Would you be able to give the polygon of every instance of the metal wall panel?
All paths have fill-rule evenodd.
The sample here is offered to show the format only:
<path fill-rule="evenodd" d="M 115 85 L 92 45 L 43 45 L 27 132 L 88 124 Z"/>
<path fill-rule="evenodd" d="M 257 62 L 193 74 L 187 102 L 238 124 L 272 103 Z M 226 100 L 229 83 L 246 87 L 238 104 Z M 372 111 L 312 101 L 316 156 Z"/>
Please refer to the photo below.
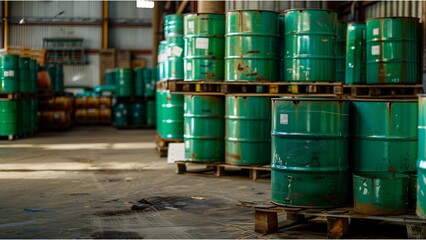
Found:
<path fill-rule="evenodd" d="M 244 9 L 270 10 L 282 12 L 288 9 L 297 8 L 326 8 L 325 4 L 321 1 L 298 1 L 294 0 L 290 1 L 260 1 L 244 0 L 242 1 L 226 0 L 226 11 L 233 10 L 246 10 Z"/>
<path fill-rule="evenodd" d="M 56 37 L 78 37 L 84 39 L 84 44 L 86 48 L 98 49 L 101 48 L 102 29 L 98 26 L 42 26 L 20 25 L 12 25 L 10 27 L 9 44 L 12 46 L 17 46 L 28 47 L 41 48 L 43 43 L 43 38 Z"/>
<path fill-rule="evenodd" d="M 148 9 L 136 8 L 136 1 L 109 1 L 109 17 L 113 22 L 115 18 L 116 19 L 139 19 L 146 20 L 150 22 L 151 22 L 152 17 L 153 13 L 153 9 Z"/>
<path fill-rule="evenodd" d="M 365 15 L 366 19 L 370 18 L 383 17 L 416 17 L 421 18 L 422 12 L 422 1 L 409 1 L 404 0 L 400 1 L 382 1 L 372 5 L 366 7 L 365 11 Z"/>
<path fill-rule="evenodd" d="M 53 17 L 62 11 L 65 12 L 56 18 L 98 18 L 98 19 L 102 18 L 102 1 L 11 1 L 10 3 L 11 17 L 42 17 L 51 18 Z"/>
<path fill-rule="evenodd" d="M 99 65 L 100 59 L 99 55 L 89 55 L 89 60 L 88 58 L 90 64 L 86 65 L 73 65 L 75 66 L 65 65 L 64 68 L 64 86 L 74 86 L 81 85 L 94 87 L 100 84 L 99 79 Z"/>

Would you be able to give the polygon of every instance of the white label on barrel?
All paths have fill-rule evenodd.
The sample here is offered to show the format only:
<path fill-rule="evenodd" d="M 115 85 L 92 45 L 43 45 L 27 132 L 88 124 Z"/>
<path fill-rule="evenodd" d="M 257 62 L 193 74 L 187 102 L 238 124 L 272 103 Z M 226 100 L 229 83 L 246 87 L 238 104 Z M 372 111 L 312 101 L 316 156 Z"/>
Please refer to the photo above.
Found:
<path fill-rule="evenodd" d="M 194 22 L 193 21 L 189 21 L 188 24 L 188 29 L 191 31 L 195 30 L 194 29 Z"/>
<path fill-rule="evenodd" d="M 181 47 L 175 46 L 174 45 L 172 52 L 174 56 L 180 57 L 182 53 L 183 49 Z"/>
<path fill-rule="evenodd" d="M 208 49 L 209 41 L 209 39 L 207 38 L 197 38 L 196 41 L 196 48 L 199 49 Z"/>
<path fill-rule="evenodd" d="M 14 77 L 14 71 L 13 70 L 9 70 L 9 75 L 10 77 Z"/>
<path fill-rule="evenodd" d="M 373 35 L 379 35 L 379 28 L 374 28 L 373 31 Z"/>
<path fill-rule="evenodd" d="M 9 77 L 9 72 L 8 71 L 4 71 L 4 77 Z"/>
<path fill-rule="evenodd" d="M 188 71 L 192 71 L 192 63 L 188 62 L 187 64 L 186 62 L 186 70 Z"/>
<path fill-rule="evenodd" d="M 171 56 L 172 50 L 171 52 L 171 48 L 167 48 L 166 51 L 166 56 Z"/>
<path fill-rule="evenodd" d="M 288 114 L 280 114 L 280 124 L 288 125 Z"/>
<path fill-rule="evenodd" d="M 380 46 L 376 45 L 377 46 L 372 46 L 371 49 L 372 55 L 379 55 L 380 53 Z"/>

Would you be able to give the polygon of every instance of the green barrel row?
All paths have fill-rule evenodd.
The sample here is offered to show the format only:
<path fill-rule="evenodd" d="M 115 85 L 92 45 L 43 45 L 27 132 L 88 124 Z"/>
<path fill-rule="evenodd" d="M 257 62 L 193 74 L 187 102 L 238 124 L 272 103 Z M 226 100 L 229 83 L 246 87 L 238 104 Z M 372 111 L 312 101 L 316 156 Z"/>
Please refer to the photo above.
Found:
<path fill-rule="evenodd" d="M 221 14 L 199 14 L 188 14 L 184 16 L 184 22 L 185 26 L 184 31 L 184 53 L 184 77 L 185 81 L 196 81 L 201 80 L 218 81 L 222 81 L 224 76 L 224 47 L 225 41 L 224 37 L 225 31 L 225 16 Z"/>
<path fill-rule="evenodd" d="M 31 134 L 37 131 L 37 100 L 33 98 L 29 99 L 13 100 L 0 100 L 0 136 L 14 136 L 24 134 Z"/>
<path fill-rule="evenodd" d="M 135 102 L 137 103 L 126 103 L 118 102 L 114 105 L 113 110 L 113 122 L 116 127 L 120 127 L 133 126 L 137 127 L 148 126 L 155 126 L 156 121 L 155 118 L 156 115 L 155 110 L 155 100 L 148 100 L 147 102 L 141 103 Z"/>
<path fill-rule="evenodd" d="M 185 158 L 187 161 L 200 162 L 224 162 L 224 138 L 225 126 L 224 115 L 225 109 L 223 97 L 209 96 L 185 95 L 184 100 L 184 134 Z"/>
<path fill-rule="evenodd" d="M 305 82 L 309 81 L 320 82 L 334 82 L 336 73 L 336 36 L 337 14 L 333 11 L 317 9 L 313 10 L 289 10 L 285 12 L 284 55 L 284 81 Z M 321 24 L 318 24 L 320 20 Z"/>
<path fill-rule="evenodd" d="M 167 73 L 167 56 L 166 54 L 167 42 L 164 40 L 160 42 L 158 49 L 158 60 L 157 58 L 158 66 L 158 77 L 160 81 L 163 80 L 167 80 L 166 71 Z"/>
<path fill-rule="evenodd" d="M 133 96 L 140 97 L 144 96 L 147 97 L 155 97 L 155 84 L 157 81 L 157 69 L 143 68 L 136 68 L 134 71 L 130 69 L 120 68 L 115 69 L 115 77 L 114 75 L 116 92 L 116 96 L 121 97 L 129 97 Z"/>
<path fill-rule="evenodd" d="M 418 137 L 419 145 L 418 143 L 417 172 L 417 203 L 416 212 L 419 217 L 426 219 L 426 95 L 420 95 L 419 98 L 419 107 L 418 130 Z"/>
<path fill-rule="evenodd" d="M 278 26 L 278 12 L 259 10 L 237 10 L 235 11 L 230 11 L 226 13 L 225 50 L 225 81 L 278 81 L 278 59 L 279 55 L 278 46 L 279 35 Z"/>
<path fill-rule="evenodd" d="M 345 82 L 346 56 L 347 34 L 347 26 L 348 26 L 346 22 L 340 22 L 338 23 L 337 24 L 337 28 L 336 49 L 336 74 L 335 81 L 338 82 Z"/>
<path fill-rule="evenodd" d="M 105 85 L 116 85 L 116 77 L 115 79 L 116 74 L 116 70 L 107 70 L 105 73 Z"/>
<path fill-rule="evenodd" d="M 389 18 L 381 18 L 369 19 L 367 22 L 366 38 L 367 66 L 367 84 L 383 84 L 404 83 L 413 84 L 419 82 L 419 54 L 420 24 L 418 18 L 406 17 L 391 17 Z"/>
<path fill-rule="evenodd" d="M 184 126 L 183 122 L 184 122 L 183 112 L 184 106 L 184 99 L 183 95 L 175 94 L 170 94 L 170 90 L 157 90 L 156 93 L 156 112 L 157 116 L 156 120 L 157 130 L 158 134 L 164 139 L 183 139 Z"/>
<path fill-rule="evenodd" d="M 166 79 L 175 80 L 184 79 L 184 58 L 183 60 L 184 52 L 184 44 L 183 33 L 184 35 L 183 15 L 179 14 L 173 14 L 169 15 L 166 15 L 164 24 L 165 28 L 166 46 L 167 65 L 166 68 Z"/>
<path fill-rule="evenodd" d="M 366 28 L 366 24 L 362 22 L 349 22 L 347 28 L 346 60 L 345 79 L 345 84 L 365 84 L 366 82 Z"/>
<path fill-rule="evenodd" d="M 271 153 L 271 174 L 272 202 L 279 205 L 306 207 L 335 207 L 345 204 L 348 196 L 349 164 L 348 160 L 349 112 L 349 103 L 345 101 L 326 99 L 297 100 L 293 99 L 277 98 L 272 100 Z"/>
<path fill-rule="evenodd" d="M 14 55 L 2 55 L 0 59 L 0 85 L 1 93 L 16 93 L 20 91 L 19 86 L 19 68 L 18 64 L 19 60 L 19 57 Z"/>
<path fill-rule="evenodd" d="M 225 99 L 225 163 L 236 165 L 269 165 L 271 152 L 270 147 L 271 143 L 270 136 L 271 120 L 270 99 L 267 97 L 249 97 L 236 95 L 234 96 L 227 95 Z"/>

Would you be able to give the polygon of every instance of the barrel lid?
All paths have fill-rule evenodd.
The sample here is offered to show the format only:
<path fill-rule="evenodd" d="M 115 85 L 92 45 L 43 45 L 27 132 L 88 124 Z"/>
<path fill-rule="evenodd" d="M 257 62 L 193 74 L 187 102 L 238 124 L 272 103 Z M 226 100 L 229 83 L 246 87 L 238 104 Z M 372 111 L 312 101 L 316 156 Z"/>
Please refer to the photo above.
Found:
<path fill-rule="evenodd" d="M 199 12 L 195 13 L 188 13 L 184 14 L 184 16 L 199 15 L 208 15 L 206 14 L 211 15 L 224 16 L 225 14 L 218 13 L 202 12 Z"/>
<path fill-rule="evenodd" d="M 357 102 L 416 102 L 419 100 L 415 98 L 413 99 L 395 99 L 389 98 L 377 99 L 373 99 L 367 98 L 369 99 L 357 98 L 351 98 L 350 101 Z"/>
<path fill-rule="evenodd" d="M 375 17 L 373 18 L 369 18 L 365 21 L 367 22 L 371 20 L 387 19 L 417 19 L 415 20 L 420 21 L 420 18 L 416 17 Z"/>
<path fill-rule="evenodd" d="M 329 9 L 310 8 L 295 8 L 293 9 L 288 9 L 283 11 L 284 14 L 291 11 L 302 11 L 300 12 L 307 11 L 323 11 L 335 13 L 337 12 Z"/>
<path fill-rule="evenodd" d="M 238 9 L 234 10 L 229 10 L 224 13 L 228 14 L 226 13 L 237 12 L 257 12 L 255 11 L 260 12 L 270 12 L 279 14 L 279 12 L 271 10 L 255 9 Z"/>

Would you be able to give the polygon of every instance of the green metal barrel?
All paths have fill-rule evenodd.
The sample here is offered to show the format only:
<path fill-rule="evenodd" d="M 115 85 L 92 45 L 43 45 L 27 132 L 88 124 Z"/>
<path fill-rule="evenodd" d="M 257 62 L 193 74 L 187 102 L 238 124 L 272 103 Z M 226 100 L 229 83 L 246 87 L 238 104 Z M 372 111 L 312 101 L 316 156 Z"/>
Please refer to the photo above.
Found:
<path fill-rule="evenodd" d="M 169 37 L 166 39 L 167 43 L 167 47 L 166 52 L 167 58 L 166 77 L 167 79 L 176 80 L 180 80 L 184 79 L 184 58 L 183 60 L 184 54 L 184 41 L 182 36 L 175 36 L 173 37 Z"/>
<path fill-rule="evenodd" d="M 377 18 L 367 20 L 367 84 L 386 84 L 403 83 L 414 84 L 419 82 L 418 66 L 419 64 L 419 55 L 420 50 L 418 48 L 420 36 L 419 22 L 419 18 L 403 17 L 393 17 L 391 18 Z"/>
<path fill-rule="evenodd" d="M 283 14 L 279 16 L 279 50 L 280 48 L 279 54 L 280 52 L 279 59 L 279 81 L 284 81 L 284 77 L 285 67 L 283 59 L 284 59 L 285 53 L 284 43 L 285 39 L 285 14 L 284 16 Z"/>
<path fill-rule="evenodd" d="M 115 70 L 107 70 L 105 73 L 105 85 L 114 85 L 116 84 L 115 75 L 116 75 Z"/>
<path fill-rule="evenodd" d="M 166 40 L 164 40 L 160 42 L 158 52 L 158 60 L 157 58 L 158 64 L 158 72 L 159 80 L 166 80 L 167 64 L 167 57 L 166 52 L 167 44 Z"/>
<path fill-rule="evenodd" d="M 183 35 L 184 31 L 184 27 L 183 22 L 184 22 L 184 18 L 182 14 L 169 14 L 171 15 L 166 15 L 164 18 L 164 33 L 166 38 L 174 36 L 179 36 Z"/>
<path fill-rule="evenodd" d="M 228 11 L 226 14 L 225 54 L 225 81 L 278 81 L 278 59 L 279 55 L 278 32 L 278 12 L 259 10 L 238 10 L 234 11 Z"/>
<path fill-rule="evenodd" d="M 0 136 L 18 135 L 18 102 L 15 100 L 0 100 Z"/>
<path fill-rule="evenodd" d="M 334 82 L 336 69 L 336 36 L 337 14 L 333 11 L 317 9 L 309 10 L 289 10 L 285 12 L 285 50 L 284 63 L 285 73 L 284 77 L 285 81 L 306 82 Z"/>
<path fill-rule="evenodd" d="M 145 90 L 144 74 L 145 68 L 136 68 L 135 71 L 135 77 L 134 81 L 135 87 L 134 93 L 135 91 L 135 96 L 140 97 L 144 96 Z"/>
<path fill-rule="evenodd" d="M 0 92 L 3 93 L 15 93 L 19 92 L 19 82 L 18 61 L 19 57 L 14 55 L 1 55 L 0 58 Z"/>
<path fill-rule="evenodd" d="M 353 179 L 354 210 L 357 212 L 370 215 L 396 215 L 405 213 L 407 211 L 408 203 L 408 175 L 395 173 L 373 172 L 364 173 L 354 174 Z"/>
<path fill-rule="evenodd" d="M 23 93 L 27 93 L 31 92 L 30 72 L 29 66 L 30 64 L 30 60 L 31 59 L 27 58 L 20 57 L 18 61 L 19 71 L 19 84 L 20 92 Z"/>
<path fill-rule="evenodd" d="M 272 100 L 272 112 L 271 151 L 272 159 L 271 170 L 272 202 L 279 205 L 322 208 L 339 206 L 346 203 L 348 192 L 348 126 L 349 102 L 329 99 L 291 99 L 277 98 Z"/>
<path fill-rule="evenodd" d="M 242 165 L 269 165 L 271 153 L 270 147 L 271 143 L 270 138 L 271 118 L 270 101 L 269 97 L 247 97 L 235 95 L 233 96 L 227 95 L 225 100 L 226 104 L 225 113 L 225 162 L 229 164 Z"/>
<path fill-rule="evenodd" d="M 152 97 L 155 96 L 155 90 L 156 84 L 155 86 L 155 81 L 154 77 L 155 77 L 153 69 L 147 68 L 144 72 L 144 86 L 145 84 L 144 96 L 148 97 Z"/>
<path fill-rule="evenodd" d="M 222 81 L 224 77 L 224 46 L 225 41 L 224 37 L 225 31 L 225 16 L 222 14 L 187 14 L 184 18 L 185 29 L 184 36 L 185 49 L 184 66 L 184 75 L 185 81 L 195 81 L 199 80 Z"/>
<path fill-rule="evenodd" d="M 419 217 L 426 219 L 426 95 L 420 95 L 419 98 L 419 108 L 418 131 L 418 148 L 417 171 L 418 185 L 417 190 L 417 203 L 416 212 Z"/>
<path fill-rule="evenodd" d="M 147 126 L 155 126 L 156 124 L 156 101 L 154 100 L 148 100 L 146 103 L 146 115 L 145 113 L 146 118 L 145 122 Z"/>
<path fill-rule="evenodd" d="M 351 106 L 351 124 L 353 143 L 353 170 L 356 172 L 377 171 L 402 173 L 416 170 L 417 148 L 417 137 L 418 105 L 416 100 L 353 100 Z"/>
<path fill-rule="evenodd" d="M 134 82 L 133 75 L 133 70 L 129 69 L 119 68 L 117 68 L 115 77 L 116 79 L 116 95 L 120 97 L 129 97 L 133 95 Z"/>
<path fill-rule="evenodd" d="M 175 94 L 170 94 L 170 90 L 160 90 L 156 92 L 157 107 L 157 130 L 161 137 L 165 139 L 183 139 L 184 126 L 183 119 L 184 99 L 183 95 Z"/>
<path fill-rule="evenodd" d="M 337 23 L 337 28 L 336 49 L 336 74 L 335 81 L 338 82 L 344 82 L 345 80 L 345 74 L 346 56 L 347 34 L 347 23 L 345 22 L 341 22 Z"/>
<path fill-rule="evenodd" d="M 37 61 L 34 59 L 30 59 L 29 67 L 30 71 L 29 75 L 30 87 L 30 92 L 33 93 L 37 92 L 38 88 L 37 81 L 38 83 L 38 68 Z"/>
<path fill-rule="evenodd" d="M 224 134 L 225 130 L 224 123 L 224 101 L 223 97 L 211 96 L 207 96 L 185 95 L 184 112 L 184 131 L 185 153 L 185 160 L 197 162 L 224 162 Z"/>
<path fill-rule="evenodd" d="M 132 123 L 130 124 L 137 126 L 143 126 L 145 123 L 145 108 L 143 104 L 141 103 L 135 103 L 131 105 L 132 109 L 131 113 L 132 119 Z"/>
<path fill-rule="evenodd" d="M 366 84 L 366 24 L 363 22 L 349 22 L 347 28 L 347 39 L 346 58 L 345 81 L 346 84 Z"/>
<path fill-rule="evenodd" d="M 127 126 L 128 124 L 128 106 L 125 105 L 127 104 L 122 103 L 118 103 L 114 106 L 113 110 L 114 112 L 113 114 L 114 124 L 116 127 L 120 127 Z"/>

